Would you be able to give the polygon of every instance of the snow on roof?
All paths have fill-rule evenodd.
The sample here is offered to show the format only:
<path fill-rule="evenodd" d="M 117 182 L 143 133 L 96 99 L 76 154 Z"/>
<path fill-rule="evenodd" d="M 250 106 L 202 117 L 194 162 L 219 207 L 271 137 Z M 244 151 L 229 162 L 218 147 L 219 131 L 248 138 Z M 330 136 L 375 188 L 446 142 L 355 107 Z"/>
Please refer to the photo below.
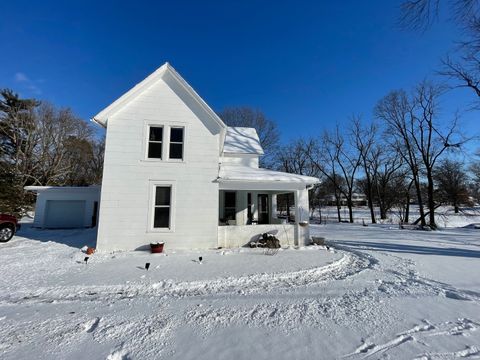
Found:
<path fill-rule="evenodd" d="M 319 178 L 269 170 L 260 168 L 234 165 L 222 165 L 220 166 L 219 177 L 219 182 L 237 181 L 256 182 L 274 182 L 297 183 L 302 183 L 306 185 L 312 185 L 320 182 Z"/>
<path fill-rule="evenodd" d="M 254 128 L 242 127 L 227 127 L 226 136 L 225 138 L 223 151 L 224 153 L 241 154 L 250 154 L 263 155 L 264 153 L 263 149 L 260 142 L 257 132 Z"/>
<path fill-rule="evenodd" d="M 96 192 L 100 191 L 101 186 L 97 185 L 94 185 L 90 186 L 82 186 L 84 187 L 78 186 L 25 186 L 24 189 L 28 191 L 41 192 L 45 191 L 66 192 Z"/>

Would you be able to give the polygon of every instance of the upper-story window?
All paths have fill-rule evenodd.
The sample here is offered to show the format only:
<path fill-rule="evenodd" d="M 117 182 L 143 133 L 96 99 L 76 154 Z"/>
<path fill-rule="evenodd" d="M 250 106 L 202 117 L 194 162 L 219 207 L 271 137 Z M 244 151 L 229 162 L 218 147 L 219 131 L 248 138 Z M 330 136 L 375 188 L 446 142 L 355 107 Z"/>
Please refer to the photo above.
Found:
<path fill-rule="evenodd" d="M 149 129 L 148 153 L 148 158 L 151 158 L 162 159 L 163 134 L 163 127 L 155 126 L 150 126 Z"/>
<path fill-rule="evenodd" d="M 184 136 L 184 128 L 182 127 L 171 127 L 170 130 L 170 135 L 169 158 L 172 159 L 177 159 L 182 160 L 183 158 Z"/>

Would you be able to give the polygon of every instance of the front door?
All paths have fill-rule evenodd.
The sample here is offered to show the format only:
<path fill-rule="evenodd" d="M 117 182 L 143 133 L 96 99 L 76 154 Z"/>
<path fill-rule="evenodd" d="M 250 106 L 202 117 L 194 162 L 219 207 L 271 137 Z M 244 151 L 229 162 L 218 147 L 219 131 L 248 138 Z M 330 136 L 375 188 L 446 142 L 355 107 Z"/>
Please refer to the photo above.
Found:
<path fill-rule="evenodd" d="M 269 222 L 269 213 L 268 198 L 268 194 L 258 194 L 258 223 L 261 224 L 268 224 Z"/>

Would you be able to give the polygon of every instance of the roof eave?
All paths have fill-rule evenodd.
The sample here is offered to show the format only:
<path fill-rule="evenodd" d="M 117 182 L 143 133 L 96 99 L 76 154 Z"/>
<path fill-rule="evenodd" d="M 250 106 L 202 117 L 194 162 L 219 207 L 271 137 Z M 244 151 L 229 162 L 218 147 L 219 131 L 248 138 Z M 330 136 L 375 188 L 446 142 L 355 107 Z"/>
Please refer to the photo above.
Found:
<path fill-rule="evenodd" d="M 107 121 L 103 122 L 94 117 L 90 119 L 90 121 L 104 128 L 107 128 Z"/>

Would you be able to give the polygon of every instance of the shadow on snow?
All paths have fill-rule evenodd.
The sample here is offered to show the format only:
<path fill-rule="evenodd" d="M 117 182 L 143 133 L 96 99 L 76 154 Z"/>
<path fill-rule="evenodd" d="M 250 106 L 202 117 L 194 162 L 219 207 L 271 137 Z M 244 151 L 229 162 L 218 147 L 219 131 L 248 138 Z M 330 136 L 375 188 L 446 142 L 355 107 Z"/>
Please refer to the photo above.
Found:
<path fill-rule="evenodd" d="M 332 245 L 338 244 L 353 247 L 361 246 L 370 250 L 375 250 L 399 253 L 407 253 L 425 255 L 429 255 L 452 256 L 457 257 L 480 258 L 480 251 L 450 247 L 446 248 L 425 246 L 411 245 L 396 243 L 385 242 L 385 243 L 365 241 L 357 241 L 337 240 L 332 242 Z"/>

